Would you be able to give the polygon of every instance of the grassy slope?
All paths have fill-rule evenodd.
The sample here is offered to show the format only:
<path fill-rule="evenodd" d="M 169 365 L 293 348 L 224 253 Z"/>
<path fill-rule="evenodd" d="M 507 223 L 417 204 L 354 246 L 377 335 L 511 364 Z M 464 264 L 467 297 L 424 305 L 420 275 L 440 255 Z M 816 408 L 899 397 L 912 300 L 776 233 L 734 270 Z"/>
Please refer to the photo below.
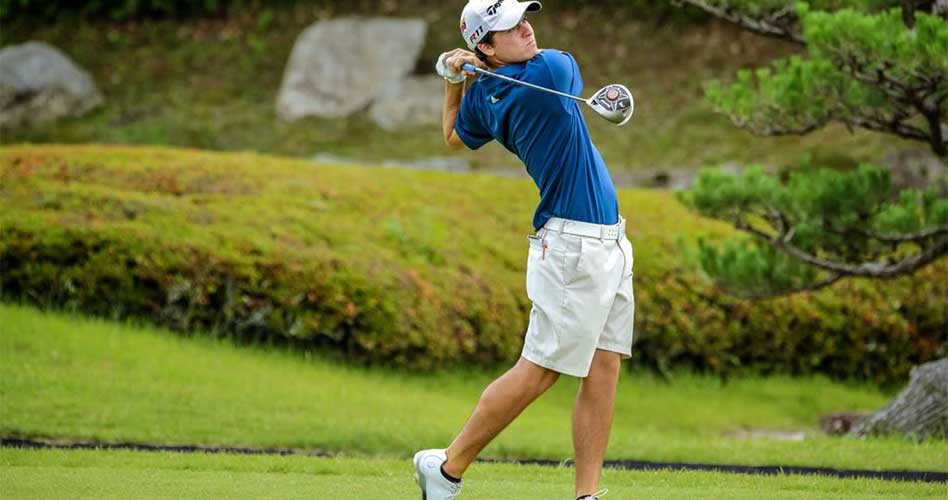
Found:
<path fill-rule="evenodd" d="M 252 249 L 258 253 L 291 252 L 303 259 L 328 249 L 341 258 L 365 253 L 367 235 L 385 241 L 372 250 L 399 253 L 395 257 L 419 263 L 461 265 L 490 273 L 490 268 L 525 270 L 526 233 L 532 232 L 531 220 L 539 198 L 536 187 L 530 182 L 492 176 L 377 168 L 363 168 L 252 154 L 228 154 L 172 148 L 106 147 L 95 145 L 25 145 L 0 148 L 0 175 L 10 175 L 4 194 L 10 206 L 29 210 L 39 218 L 96 229 L 155 234 L 238 257 Z M 678 262 L 676 238 L 677 234 L 719 236 L 730 232 L 725 224 L 691 215 L 668 191 L 637 189 L 619 191 L 620 212 L 629 219 L 627 234 L 636 245 L 636 266 L 645 269 L 675 267 Z M 484 246 L 476 248 L 464 248 L 457 232 L 464 231 Z M 511 248 L 522 250 L 512 262 Z M 246 196 L 253 203 L 239 203 Z"/>
<path fill-rule="evenodd" d="M 190 443 L 315 448 L 405 458 L 417 447 L 445 445 L 466 420 L 481 390 L 495 374 L 460 370 L 425 376 L 378 369 L 363 369 L 276 350 L 238 349 L 203 336 L 187 339 L 162 331 L 0 304 L 0 434 L 159 443 Z M 645 374 L 623 374 L 608 457 L 669 461 L 801 465 L 880 469 L 920 469 L 948 471 L 948 443 L 915 444 L 897 439 L 862 440 L 816 436 L 818 416 L 826 412 L 880 407 L 890 396 L 867 386 L 842 385 L 819 378 L 769 378 L 737 379 L 725 384 L 714 378 L 680 375 L 669 385 Z M 566 458 L 572 455 L 569 425 L 576 380 L 565 378 L 535 404 L 485 451 L 486 456 Z M 802 442 L 736 438 L 731 433 L 744 429 L 805 431 L 809 436 Z"/>
<path fill-rule="evenodd" d="M 0 35 L 3 45 L 41 39 L 59 47 L 91 72 L 107 99 L 107 105 L 86 117 L 30 130 L 5 131 L 1 142 L 86 142 L 175 145 L 205 149 L 246 150 L 301 156 L 325 153 L 367 160 L 424 158 L 446 155 L 437 125 L 393 133 L 381 131 L 361 115 L 339 120 L 308 119 L 291 125 L 278 121 L 273 110 L 285 63 L 297 35 L 314 20 L 352 13 L 410 16 L 423 14 L 430 27 L 418 70 L 428 74 L 438 53 L 458 45 L 456 5 L 408 0 L 397 3 L 397 12 L 380 12 L 376 1 L 335 9 L 301 5 L 295 8 L 247 9 L 223 20 L 151 21 L 142 23 L 64 22 L 34 26 L 13 24 Z M 701 84 L 713 78 L 731 79 L 738 68 L 763 65 L 773 57 L 789 54 L 796 48 L 718 24 L 684 27 L 675 24 L 659 27 L 636 12 L 613 12 L 556 5 L 533 17 L 540 46 L 563 48 L 575 54 L 584 71 L 587 94 L 610 82 L 626 82 L 636 95 L 636 116 L 631 125 L 621 129 L 588 114 L 593 137 L 614 172 L 649 167 L 694 167 L 725 162 L 759 162 L 780 166 L 796 163 L 805 152 L 815 153 L 816 159 L 873 160 L 909 143 L 866 132 L 851 134 L 836 126 L 807 136 L 761 139 L 732 126 L 726 118 L 713 114 L 702 95 Z M 465 152 L 460 156 L 474 165 L 521 168 L 520 163 L 500 146 L 492 145 L 478 152 Z M 623 23 L 602 23 L 604 14 Z"/>
<path fill-rule="evenodd" d="M 405 460 L 319 459 L 300 457 L 249 456 L 87 451 L 27 451 L 4 449 L 0 451 L 0 491 L 7 500 L 61 497 L 68 490 L 68 498 L 101 500 L 135 498 L 141 500 L 168 499 L 228 499 L 279 500 L 322 498 L 336 500 L 398 500 L 417 497 L 417 489 L 411 479 L 410 464 Z M 870 500 L 874 499 L 909 500 L 944 497 L 946 487 L 942 485 L 792 476 L 767 477 L 702 473 L 632 472 L 605 470 L 602 483 L 610 489 L 610 498 L 647 498 L 657 500 L 680 500 L 702 498 L 721 500 L 756 500 L 764 496 L 776 500 Z M 480 464 L 469 470 L 463 495 L 464 500 L 507 498 L 538 499 L 572 498 L 572 469 Z"/>

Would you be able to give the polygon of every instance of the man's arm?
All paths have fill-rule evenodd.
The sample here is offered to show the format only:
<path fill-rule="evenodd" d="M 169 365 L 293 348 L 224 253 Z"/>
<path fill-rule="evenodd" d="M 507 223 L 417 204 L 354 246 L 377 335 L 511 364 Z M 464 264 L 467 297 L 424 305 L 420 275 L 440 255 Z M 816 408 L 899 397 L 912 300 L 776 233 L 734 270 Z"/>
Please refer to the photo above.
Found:
<path fill-rule="evenodd" d="M 446 79 L 461 72 L 467 76 L 474 76 L 472 72 L 462 71 L 461 66 L 466 63 L 472 64 L 479 67 L 487 67 L 473 52 L 460 49 L 455 49 L 442 55 L 439 59 L 439 72 L 446 77 L 445 90 L 445 98 L 442 119 L 442 130 L 445 143 L 452 149 L 458 149 L 466 145 L 455 132 L 454 128 L 466 88 L 466 80 L 456 83 L 452 83 Z M 443 59 L 444 66 L 440 66 Z"/>
<path fill-rule="evenodd" d="M 454 126 L 459 112 L 461 103 L 465 90 L 465 85 L 466 81 L 458 84 L 453 84 L 445 80 L 445 98 L 442 119 L 442 125 L 443 135 L 445 142 L 453 150 L 461 149 L 464 145 L 463 141 L 459 138 L 454 130 Z"/>

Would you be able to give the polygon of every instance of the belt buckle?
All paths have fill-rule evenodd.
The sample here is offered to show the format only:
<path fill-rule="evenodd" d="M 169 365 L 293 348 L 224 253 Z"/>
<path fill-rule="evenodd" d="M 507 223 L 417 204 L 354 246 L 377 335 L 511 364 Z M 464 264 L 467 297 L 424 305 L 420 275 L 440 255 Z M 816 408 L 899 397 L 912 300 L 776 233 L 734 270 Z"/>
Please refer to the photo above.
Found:
<path fill-rule="evenodd" d="M 615 225 L 611 226 L 607 229 L 611 232 L 609 232 L 609 238 L 607 239 L 619 241 L 619 237 L 622 232 L 622 225 L 623 221 L 621 220 Z"/>

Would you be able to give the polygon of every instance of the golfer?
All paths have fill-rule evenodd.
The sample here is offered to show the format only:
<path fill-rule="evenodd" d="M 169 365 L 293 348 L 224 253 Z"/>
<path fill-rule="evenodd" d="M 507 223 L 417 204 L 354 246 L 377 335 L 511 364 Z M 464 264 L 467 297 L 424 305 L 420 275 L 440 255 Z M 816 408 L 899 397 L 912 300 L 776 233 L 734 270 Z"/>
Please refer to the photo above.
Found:
<path fill-rule="evenodd" d="M 477 149 L 494 139 L 521 159 L 539 189 L 540 200 L 532 221 L 536 233 L 529 236 L 526 288 L 532 307 L 521 357 L 515 365 L 486 388 L 467 423 L 447 449 L 422 450 L 414 455 L 415 476 L 426 500 L 454 499 L 460 494 L 463 474 L 484 447 L 563 374 L 582 378 L 574 408 L 572 436 L 575 454 L 575 493 L 580 499 L 595 500 L 605 492 L 597 492 L 614 411 L 614 401 L 621 360 L 630 357 L 633 334 L 632 246 L 625 236 L 625 222 L 619 215 L 615 188 L 603 159 L 591 140 L 578 102 L 489 77 L 470 78 L 476 75 L 461 71 L 462 64 L 467 63 L 534 84 L 578 96 L 584 85 L 576 60 L 568 53 L 553 49 L 539 49 L 526 13 L 542 9 L 539 1 L 471 0 L 463 10 L 460 29 L 470 51 L 458 49 L 442 54 L 437 64 L 438 73 L 447 80 L 443 119 L 444 138 L 449 146 Z"/>

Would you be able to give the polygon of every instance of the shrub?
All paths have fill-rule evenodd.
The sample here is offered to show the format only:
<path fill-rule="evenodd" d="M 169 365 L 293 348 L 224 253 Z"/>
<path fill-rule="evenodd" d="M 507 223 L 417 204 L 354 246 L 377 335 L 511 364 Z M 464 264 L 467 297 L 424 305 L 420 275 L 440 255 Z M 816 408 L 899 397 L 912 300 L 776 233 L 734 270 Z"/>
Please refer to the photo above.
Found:
<path fill-rule="evenodd" d="M 537 195 L 530 181 L 440 173 L 336 166 L 247 154 L 226 154 L 156 148 L 81 146 L 26 146 L 0 148 L 0 289 L 6 300 L 23 300 L 43 306 L 70 307 L 101 315 L 142 318 L 186 332 L 207 330 L 248 342 L 276 342 L 323 349 L 356 361 L 430 370 L 454 362 L 489 364 L 513 361 L 519 354 L 530 308 L 524 289 L 527 235 Z M 668 192 L 623 189 L 619 202 L 632 223 L 628 232 L 636 249 L 637 339 L 634 364 L 661 370 L 682 367 L 726 375 L 745 373 L 820 373 L 890 382 L 904 378 L 913 365 L 946 354 L 946 263 L 935 264 L 918 275 L 884 284 L 855 280 L 815 293 L 754 303 L 721 295 L 679 256 L 676 234 L 718 239 L 732 233 L 725 225 L 688 214 Z"/>

